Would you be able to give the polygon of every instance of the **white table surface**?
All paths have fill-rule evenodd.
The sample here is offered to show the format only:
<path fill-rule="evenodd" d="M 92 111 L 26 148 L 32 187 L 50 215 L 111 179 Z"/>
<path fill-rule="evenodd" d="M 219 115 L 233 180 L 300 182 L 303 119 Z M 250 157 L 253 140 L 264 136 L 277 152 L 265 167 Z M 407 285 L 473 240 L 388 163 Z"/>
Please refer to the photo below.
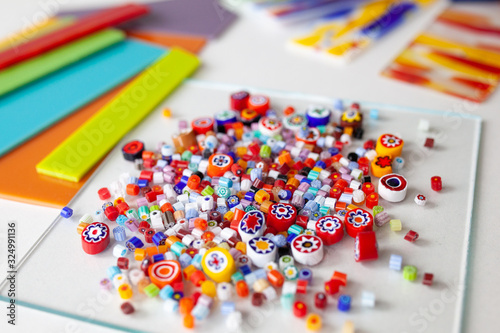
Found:
<path fill-rule="evenodd" d="M 435 92 L 381 77 L 379 73 L 395 55 L 445 7 L 443 0 L 422 15 L 412 20 L 403 27 L 388 36 L 348 66 L 338 67 L 296 54 L 284 47 L 284 43 L 294 33 L 257 24 L 255 17 L 245 14 L 226 32 L 218 39 L 210 42 L 201 54 L 203 65 L 195 75 L 197 79 L 283 90 L 360 100 L 478 115 L 483 117 L 482 140 L 479 158 L 470 252 L 469 279 L 466 301 L 464 332 L 493 332 L 500 324 L 500 317 L 496 314 L 500 308 L 500 285 L 497 281 L 500 273 L 497 256 L 500 251 L 500 243 L 497 239 L 500 229 L 495 207 L 500 196 L 495 194 L 500 186 L 496 173 L 500 158 L 495 149 L 499 136 L 495 130 L 500 124 L 500 92 L 496 92 L 488 101 L 479 105 L 467 102 Z M 58 214 L 59 210 L 0 200 L 0 210 L 2 214 L 0 232 L 0 263 L 6 258 L 5 233 L 5 222 L 12 220 L 18 221 L 18 255 L 23 255 Z M 74 6 L 92 2 L 80 0 L 18 0 L 0 2 L 0 37 L 4 37 L 27 25 L 36 18 L 52 12 L 63 3 Z M 106 329 L 19 306 L 17 331 L 66 332 L 113 332 Z M 0 331 L 12 331 L 3 318 L 0 322 Z M 127 2 L 128 1 L 112 0 L 98 1 L 92 0 L 95 4 Z M 467 5 L 474 9 L 481 5 Z M 18 286 L 18 291 L 22 294 L 22 286 Z"/>

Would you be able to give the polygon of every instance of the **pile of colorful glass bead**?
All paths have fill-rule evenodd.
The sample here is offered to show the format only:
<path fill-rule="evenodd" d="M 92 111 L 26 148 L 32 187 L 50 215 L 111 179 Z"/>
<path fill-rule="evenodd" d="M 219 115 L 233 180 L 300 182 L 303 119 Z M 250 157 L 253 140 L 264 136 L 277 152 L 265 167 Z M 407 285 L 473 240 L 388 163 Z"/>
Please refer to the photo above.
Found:
<path fill-rule="evenodd" d="M 378 247 L 373 225 L 380 227 L 389 222 L 392 230 L 401 230 L 401 221 L 390 217 L 379 203 L 379 197 L 391 202 L 401 202 L 406 196 L 407 180 L 398 173 L 405 163 L 401 155 L 404 141 L 393 134 L 382 134 L 377 141 L 368 140 L 353 152 L 343 155 L 353 140 L 361 140 L 363 136 L 363 112 L 357 103 L 346 108 L 338 101 L 332 109 L 311 105 L 304 114 L 295 112 L 294 107 L 287 107 L 280 118 L 266 96 L 237 92 L 230 97 L 230 111 L 217 112 L 214 116 L 195 119 L 190 126 L 184 121 L 180 122 L 180 132 L 172 137 L 173 145 L 161 142 L 155 151 L 146 149 L 141 141 L 130 142 L 122 148 L 124 158 L 137 166 L 137 176 L 125 174 L 108 186 L 98 190 L 99 198 L 105 202 L 95 214 L 83 216 L 78 227 L 84 252 L 97 255 L 111 245 L 111 232 L 114 238 L 112 252 L 118 262 L 107 270 L 108 278 L 101 280 L 102 288 L 116 289 L 123 300 L 132 299 L 134 289 L 150 297 L 160 297 L 169 311 L 180 312 L 188 329 L 207 317 L 215 299 L 221 302 L 221 311 L 226 314 L 228 328 L 237 328 L 242 325 L 242 316 L 231 299 L 234 293 L 239 297 L 250 297 L 254 307 L 279 298 L 283 307 L 292 310 L 295 316 L 304 317 L 308 314 L 307 305 L 296 298 L 295 294 L 306 294 L 313 277 L 313 271 L 307 267 L 321 263 L 325 247 L 340 242 L 346 234 L 354 239 L 354 261 L 374 260 L 378 258 Z M 324 283 L 324 292 L 315 293 L 314 304 L 317 309 L 326 308 L 328 296 L 339 294 L 336 305 L 341 312 L 350 310 L 351 297 L 340 292 L 347 284 L 347 274 L 335 271 L 331 279 Z M 321 329 L 321 317 L 311 311 L 307 318 L 307 327 L 312 330 Z M 417 273 L 415 266 L 404 266 L 403 275 L 406 280 L 415 280 Z M 375 297 L 371 292 L 363 292 L 361 305 L 374 307 Z M 392 254 L 389 265 L 390 269 L 401 270 L 402 256 Z M 134 312 L 134 306 L 128 300 L 121 306 L 125 315 Z M 438 176 L 431 178 L 432 188 L 438 192 L 441 188 L 441 180 Z M 201 289 L 185 296 L 187 282 Z M 411 231 L 404 238 L 412 242 L 418 238 L 418 233 Z M 419 205 L 425 205 L 426 198 L 420 194 L 414 200 Z M 432 274 L 425 274 L 424 284 L 432 284 Z M 72 216 L 72 210 L 66 207 L 61 214 L 66 217 Z M 131 257 L 140 264 L 140 268 L 132 268 Z M 379 178 L 377 189 L 372 182 L 372 176 Z M 376 118 L 378 113 L 372 109 L 369 117 Z M 346 322 L 347 331 L 354 327 L 351 322 Z"/>

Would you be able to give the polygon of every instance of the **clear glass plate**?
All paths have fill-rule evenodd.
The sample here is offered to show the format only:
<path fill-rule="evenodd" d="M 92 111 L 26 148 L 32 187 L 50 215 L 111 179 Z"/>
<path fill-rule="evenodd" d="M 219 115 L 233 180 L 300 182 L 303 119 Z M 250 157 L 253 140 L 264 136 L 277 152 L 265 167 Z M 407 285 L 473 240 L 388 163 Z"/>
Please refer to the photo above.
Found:
<path fill-rule="evenodd" d="M 327 248 L 324 261 L 313 268 L 314 279 L 305 296 L 297 296 L 310 306 L 310 312 L 318 312 L 323 316 L 325 331 L 340 330 L 347 319 L 353 321 L 357 331 L 414 332 L 426 329 L 435 332 L 456 332 L 460 330 L 463 307 L 476 168 L 481 122 L 479 117 L 464 114 L 412 109 L 360 102 L 364 111 L 374 108 L 379 109 L 379 120 L 370 119 L 368 111 L 364 113 L 365 139 L 353 143 L 352 151 L 368 138 L 376 139 L 380 135 L 387 132 L 400 135 L 406 140 L 403 154 L 406 164 L 402 173 L 409 181 L 409 190 L 405 200 L 397 205 L 381 200 L 390 217 L 402 220 L 403 231 L 393 233 L 387 225 L 378 229 L 379 259 L 373 262 L 355 263 L 353 256 L 353 239 L 347 236 L 339 243 Z M 333 98 L 189 80 L 137 127 L 126 136 L 112 152 L 87 184 L 70 203 L 76 214 L 69 221 L 58 217 L 18 266 L 18 304 L 67 317 L 127 331 L 158 332 L 168 330 L 183 331 L 181 316 L 164 312 L 161 299 L 149 299 L 135 291 L 133 302 L 137 313 L 126 317 L 120 310 L 121 300 L 117 294 L 100 291 L 99 281 L 106 276 L 106 268 L 117 263 L 110 247 L 100 255 L 90 256 L 82 251 L 80 238 L 76 231 L 78 220 L 84 213 L 92 213 L 102 204 L 97 195 L 98 188 L 107 186 L 123 172 L 136 173 L 132 164 L 122 159 L 121 148 L 124 143 L 136 139 L 144 141 L 148 149 L 156 149 L 158 141 L 171 142 L 171 135 L 177 131 L 178 120 L 210 115 L 228 107 L 230 93 L 242 89 L 270 96 L 274 108 L 279 111 L 290 104 L 300 111 L 310 104 L 331 105 Z M 237 299 L 236 306 L 244 313 L 244 331 L 303 331 L 306 323 L 280 307 L 279 301 L 268 302 L 261 308 L 252 307 L 249 299 Z M 328 309 L 317 311 L 313 306 L 314 293 L 323 290 L 323 282 L 329 279 L 335 269 L 348 274 L 348 285 L 343 292 L 353 297 L 351 312 L 343 313 L 336 309 L 336 298 L 330 297 Z M 418 269 L 418 279 L 414 282 L 405 281 L 401 272 L 390 270 L 388 264 L 391 254 L 403 255 L 403 265 L 415 265 Z M 206 332 L 225 330 L 224 319 L 216 305 L 207 319 L 196 326 Z M 363 308 L 360 303 L 362 291 L 373 291 L 377 300 L 375 308 Z M 443 180 L 443 191 L 435 192 L 430 189 L 430 177 L 440 175 Z M 431 133 L 418 132 L 417 126 L 420 119 L 427 119 L 431 125 Z M 425 207 L 418 207 L 412 199 L 419 193 L 426 195 L 429 201 Z M 410 229 L 418 232 L 420 237 L 414 244 L 402 239 Z M 430 287 L 422 284 L 422 277 L 425 272 L 434 273 L 434 284 Z M 429 150 L 422 147 L 425 137 L 435 137 L 435 147 Z M 170 107 L 173 118 L 165 118 L 162 113 L 163 107 Z M 1 300 L 7 301 L 5 282 L 1 287 Z"/>

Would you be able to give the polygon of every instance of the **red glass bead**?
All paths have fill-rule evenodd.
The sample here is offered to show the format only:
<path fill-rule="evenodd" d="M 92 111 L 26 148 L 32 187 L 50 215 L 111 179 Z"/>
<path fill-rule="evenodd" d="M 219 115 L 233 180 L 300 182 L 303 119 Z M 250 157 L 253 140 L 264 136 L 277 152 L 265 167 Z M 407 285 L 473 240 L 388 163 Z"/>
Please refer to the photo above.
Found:
<path fill-rule="evenodd" d="M 150 158 L 143 160 L 143 166 L 148 169 L 150 169 L 154 167 L 156 165 L 157 161 L 151 158 Z"/>
<path fill-rule="evenodd" d="M 325 309 L 327 305 L 327 296 L 325 293 L 319 292 L 315 294 L 315 307 L 319 309 Z"/>
<path fill-rule="evenodd" d="M 251 302 L 253 306 L 261 306 L 264 302 L 265 298 L 266 298 L 264 294 L 259 292 L 255 292 L 252 294 L 252 298 Z"/>
<path fill-rule="evenodd" d="M 307 292 L 308 281 L 306 280 L 297 280 L 296 287 L 296 293 L 301 294 L 306 294 Z"/>
<path fill-rule="evenodd" d="M 135 312 L 135 310 L 132 304 L 128 302 L 126 302 L 122 304 L 121 307 L 120 306 L 122 312 L 127 315 Z"/>
<path fill-rule="evenodd" d="M 332 279 L 324 283 L 324 287 L 325 291 L 328 295 L 334 295 L 339 292 L 340 286 L 342 285 L 342 281 L 337 279 Z"/>
<path fill-rule="evenodd" d="M 145 276 L 149 276 L 149 269 L 148 271 L 150 264 L 151 266 L 151 261 L 148 257 L 141 262 L 141 264 L 140 269 L 144 272 Z"/>
<path fill-rule="evenodd" d="M 127 270 L 129 267 L 129 259 L 125 257 L 119 257 L 117 260 L 117 265 L 120 269 Z"/>
<path fill-rule="evenodd" d="M 349 184 L 346 180 L 342 179 L 338 179 L 334 184 L 334 187 L 336 187 L 342 190 L 343 192 L 349 185 Z"/>
<path fill-rule="evenodd" d="M 330 197 L 337 199 L 339 199 L 342 193 L 342 191 L 341 189 L 336 187 L 332 187 L 330 190 Z"/>
<path fill-rule="evenodd" d="M 149 203 L 151 203 L 155 201 L 156 201 L 157 195 L 158 194 L 152 191 L 149 191 L 149 192 L 145 194 L 145 197 Z"/>
<path fill-rule="evenodd" d="M 140 174 L 139 179 L 144 179 L 149 181 L 147 182 L 151 182 L 153 179 L 153 171 L 147 170 L 142 170 Z"/>
<path fill-rule="evenodd" d="M 144 235 L 146 243 L 153 243 L 153 237 L 156 232 L 154 229 L 150 228 L 150 229 L 145 230 Z"/>
<path fill-rule="evenodd" d="M 357 262 L 367 260 L 373 260 L 378 259 L 378 248 L 376 239 L 375 232 L 371 231 L 365 231 L 357 233 L 356 237 L 355 246 L 355 259 Z"/>
<path fill-rule="evenodd" d="M 433 282 L 433 274 L 429 273 L 424 273 L 423 282 L 421 282 L 425 285 L 431 286 Z"/>
<path fill-rule="evenodd" d="M 426 140 L 424 144 L 424 147 L 429 148 L 433 148 L 434 144 L 434 139 L 432 138 L 426 138 Z"/>
<path fill-rule="evenodd" d="M 105 200 L 111 197 L 111 195 L 108 189 L 108 188 L 105 187 L 100 189 L 99 188 L 98 193 L 99 197 L 101 200 Z"/>
<path fill-rule="evenodd" d="M 420 235 L 416 232 L 412 230 L 411 230 L 405 235 L 404 239 L 410 242 L 413 242 L 417 240 L 419 236 Z"/>
<path fill-rule="evenodd" d="M 373 140 L 368 140 L 364 143 L 363 147 L 364 149 L 369 150 L 374 149 L 375 147 L 375 141 Z"/>
<path fill-rule="evenodd" d="M 373 209 L 373 207 L 378 205 L 379 197 L 378 193 L 372 193 L 368 195 L 367 194 L 365 205 L 366 203 L 366 207 L 370 209 Z"/>
<path fill-rule="evenodd" d="M 363 183 L 361 190 L 365 193 L 366 197 L 367 196 L 370 194 L 375 192 L 375 188 L 373 184 L 369 182 L 365 182 L 367 183 Z"/>
<path fill-rule="evenodd" d="M 431 178 L 431 188 L 435 191 L 441 191 L 442 189 L 442 182 L 441 177 L 437 176 L 435 176 Z"/>
<path fill-rule="evenodd" d="M 146 221 L 141 221 L 139 225 L 138 230 L 141 234 L 144 234 L 146 230 L 150 228 L 150 224 Z"/>
<path fill-rule="evenodd" d="M 104 212 L 109 221 L 116 221 L 119 215 L 119 209 L 113 206 L 110 206 L 106 208 Z"/>
<path fill-rule="evenodd" d="M 145 186 L 140 189 L 140 193 L 143 197 L 144 196 L 148 193 L 151 192 L 151 188 L 149 186 Z"/>
<path fill-rule="evenodd" d="M 303 302 L 299 301 L 295 301 L 295 302 L 293 305 L 293 315 L 299 318 L 305 317 L 305 316 L 307 313 L 307 305 Z"/>
<path fill-rule="evenodd" d="M 191 297 L 193 300 L 195 305 L 196 305 L 198 300 L 202 294 L 200 293 L 202 292 L 197 291 L 195 292 L 191 295 Z"/>
<path fill-rule="evenodd" d="M 242 111 L 248 107 L 248 101 L 250 96 L 248 92 L 242 91 L 234 93 L 230 96 L 230 105 L 232 110 L 241 111 Z"/>

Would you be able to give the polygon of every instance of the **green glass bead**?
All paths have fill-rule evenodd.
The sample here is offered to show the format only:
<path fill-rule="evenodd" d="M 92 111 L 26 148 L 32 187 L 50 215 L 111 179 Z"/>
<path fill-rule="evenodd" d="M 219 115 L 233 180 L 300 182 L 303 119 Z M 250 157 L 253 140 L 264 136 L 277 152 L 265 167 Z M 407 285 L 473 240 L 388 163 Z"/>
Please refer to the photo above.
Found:
<path fill-rule="evenodd" d="M 188 168 L 190 170 L 194 172 L 198 171 L 198 164 L 196 163 L 189 163 Z"/>
<path fill-rule="evenodd" d="M 232 273 L 231 280 L 233 284 L 237 284 L 235 283 L 241 280 L 244 280 L 244 276 L 243 276 L 242 272 L 238 271 L 233 274 Z"/>
<path fill-rule="evenodd" d="M 292 310 L 294 302 L 295 302 L 295 298 L 294 294 L 289 293 L 287 294 L 282 294 L 280 298 L 280 302 L 282 306 L 285 310 Z"/>
<path fill-rule="evenodd" d="M 328 215 L 330 209 L 328 208 L 330 207 L 325 206 L 321 206 L 319 210 L 322 216 L 324 216 Z"/>
<path fill-rule="evenodd" d="M 271 147 L 267 145 L 262 145 L 260 151 L 260 156 L 263 158 L 269 158 L 271 155 L 271 151 L 272 153 Z"/>
<path fill-rule="evenodd" d="M 308 175 L 307 178 L 311 180 L 314 180 L 319 178 L 319 172 L 312 170 L 311 170 Z"/>
<path fill-rule="evenodd" d="M 160 207 L 157 205 L 152 205 L 150 208 L 150 212 L 156 211 L 160 211 Z"/>
<path fill-rule="evenodd" d="M 376 205 L 378 206 L 374 206 L 372 211 L 373 213 L 374 218 L 377 214 L 382 212 L 383 210 L 384 212 L 384 208 L 382 206 Z"/>
<path fill-rule="evenodd" d="M 231 194 L 230 190 L 227 187 L 219 186 L 217 190 L 217 196 L 221 197 L 222 198 L 227 199 Z"/>
<path fill-rule="evenodd" d="M 213 195 L 215 191 L 214 190 L 210 185 L 207 185 L 201 192 L 201 194 L 205 196 L 209 195 Z"/>
<path fill-rule="evenodd" d="M 157 296 L 159 294 L 160 290 L 155 284 L 152 283 L 150 284 L 144 288 L 144 292 L 148 297 L 153 298 Z"/>
<path fill-rule="evenodd" d="M 322 125 L 318 126 L 317 127 L 317 128 L 321 134 L 324 134 L 326 131 L 326 126 Z"/>
<path fill-rule="evenodd" d="M 288 234 L 294 233 L 292 234 L 300 235 L 304 230 L 305 229 L 300 226 L 295 224 L 295 225 L 290 226 L 287 232 L 288 232 Z"/>
<path fill-rule="evenodd" d="M 409 280 L 407 281 L 412 281 L 416 280 L 417 276 L 417 268 L 414 266 L 408 265 L 403 267 L 403 275 L 404 279 Z"/>
<path fill-rule="evenodd" d="M 193 153 L 191 151 L 187 150 L 183 152 L 181 156 L 181 160 L 184 161 L 190 161 L 193 155 Z"/>
<path fill-rule="evenodd" d="M 255 206 L 251 205 L 250 205 L 245 208 L 245 212 L 254 211 L 252 210 L 257 210 L 257 208 Z"/>
<path fill-rule="evenodd" d="M 319 190 L 319 189 L 311 187 L 306 191 L 311 193 L 315 196 L 316 196 Z"/>
<path fill-rule="evenodd" d="M 141 219 L 142 220 L 147 220 L 149 219 L 149 215 L 150 211 L 148 206 L 144 205 L 146 206 L 140 206 L 138 210 L 139 216 Z"/>

